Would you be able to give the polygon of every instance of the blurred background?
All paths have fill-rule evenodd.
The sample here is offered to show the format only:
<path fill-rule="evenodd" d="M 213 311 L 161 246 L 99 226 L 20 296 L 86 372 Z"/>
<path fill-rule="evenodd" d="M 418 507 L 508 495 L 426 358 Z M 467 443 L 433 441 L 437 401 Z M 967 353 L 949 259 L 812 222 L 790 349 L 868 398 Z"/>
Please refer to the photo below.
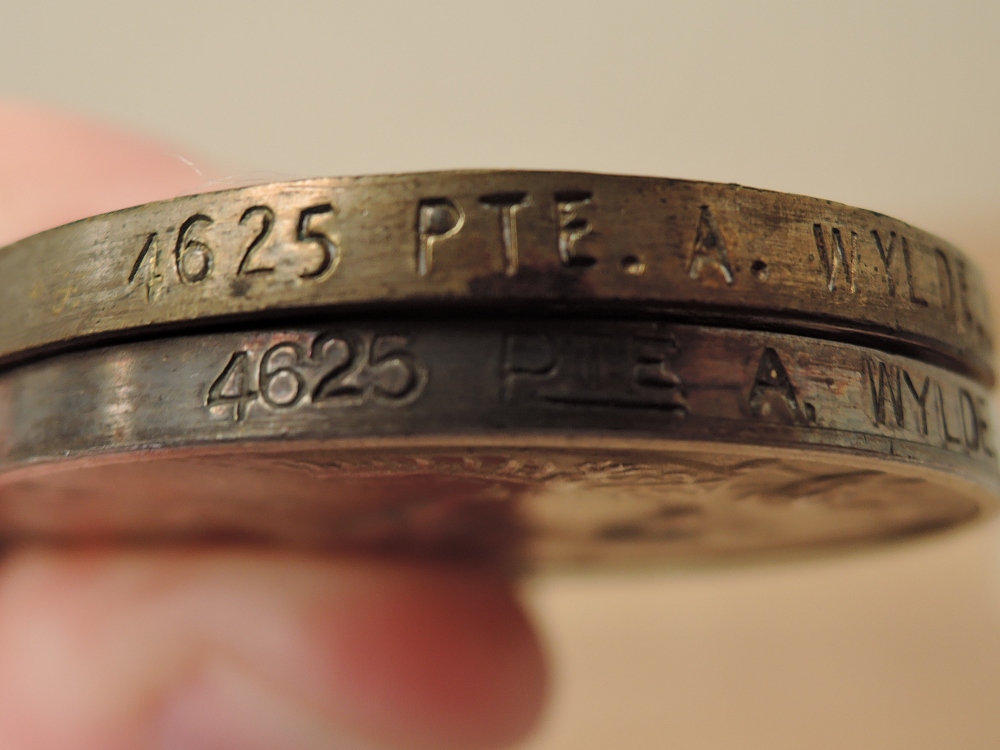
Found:
<path fill-rule="evenodd" d="M 0 4 L 0 96 L 28 99 L 141 129 L 246 179 L 474 167 L 578 169 L 734 182 L 832 199 L 894 215 L 956 242 L 978 260 L 1000 295 L 1000 2 L 996 0 L 795 2 L 641 1 L 366 2 L 177 0 L 169 2 L 3 0 Z M 712 572 L 550 577 L 529 582 L 526 593 L 548 638 L 556 669 L 556 691 L 547 719 L 529 750 L 650 749 L 919 749 L 1000 747 L 1000 535 L 995 524 L 904 547 L 827 560 Z"/>

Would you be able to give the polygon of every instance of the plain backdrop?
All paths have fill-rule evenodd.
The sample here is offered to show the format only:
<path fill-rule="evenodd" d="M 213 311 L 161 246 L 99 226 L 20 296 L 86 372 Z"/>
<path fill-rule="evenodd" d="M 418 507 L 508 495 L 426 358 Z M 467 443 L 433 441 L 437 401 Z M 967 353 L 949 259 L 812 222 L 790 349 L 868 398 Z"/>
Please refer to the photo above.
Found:
<path fill-rule="evenodd" d="M 888 213 L 956 241 L 979 261 L 1000 293 L 1000 1 L 903 1 L 609 2 L 295 2 L 0 0 L 0 93 L 73 109 L 149 132 L 223 166 L 241 179 L 473 167 L 511 167 L 595 170 L 715 180 L 815 195 Z M 1000 748 L 1000 537 L 994 524 L 911 546 L 822 561 L 717 572 L 545 578 L 529 582 L 528 593 L 553 652 L 557 682 L 552 708 L 531 750 L 760 748 L 770 750 Z"/>

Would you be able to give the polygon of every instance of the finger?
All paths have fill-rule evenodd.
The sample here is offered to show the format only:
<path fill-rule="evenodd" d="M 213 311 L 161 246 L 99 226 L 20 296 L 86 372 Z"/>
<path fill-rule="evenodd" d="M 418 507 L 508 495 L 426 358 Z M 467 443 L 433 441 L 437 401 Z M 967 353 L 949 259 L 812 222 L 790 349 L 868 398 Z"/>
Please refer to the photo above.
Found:
<path fill-rule="evenodd" d="M 502 746 L 520 737 L 535 721 L 544 683 L 541 655 L 507 582 L 478 571 L 386 562 L 334 560 L 248 552 L 21 552 L 5 563 L 0 580 L 0 748 L 56 749 L 269 750 L 273 748 L 482 748 Z"/>
<path fill-rule="evenodd" d="M 496 747 L 525 734 L 535 720 L 544 695 L 545 677 L 541 651 L 509 584 L 485 573 L 378 563 L 218 550 L 214 552 L 75 553 L 25 552 L 13 555 L 0 570 L 0 747 L 13 750 L 158 748 L 262 750 L 295 747 Z M 79 217 L 200 189 L 206 178 L 168 150 L 141 139 L 24 106 L 0 106 L 0 139 L 18 145 L 0 155 L 0 243 Z"/>
<path fill-rule="evenodd" d="M 12 103 L 0 103 L 0 185 L 0 245 L 57 225 L 100 213 L 195 191 L 206 183 L 208 169 L 155 141 L 96 124 L 79 117 L 62 116 L 34 106 Z"/>

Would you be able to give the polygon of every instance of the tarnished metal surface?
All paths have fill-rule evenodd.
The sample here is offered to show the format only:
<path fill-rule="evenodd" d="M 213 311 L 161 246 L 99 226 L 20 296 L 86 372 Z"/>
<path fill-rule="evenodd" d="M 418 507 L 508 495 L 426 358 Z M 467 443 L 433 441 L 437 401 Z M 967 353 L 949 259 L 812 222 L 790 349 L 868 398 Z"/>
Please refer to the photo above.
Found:
<path fill-rule="evenodd" d="M 824 201 L 727 185 L 578 173 L 446 172 L 278 183 L 176 199 L 84 220 L 20 241 L 0 253 L 0 538 L 155 540 L 231 539 L 343 549 L 471 556 L 517 566 L 733 559 L 897 539 L 983 517 L 1000 507 L 1000 487 L 987 390 L 993 383 L 991 320 L 980 275 L 953 246 L 891 218 Z"/>
<path fill-rule="evenodd" d="M 929 364 L 856 346 L 791 335 L 643 321 L 522 318 L 463 320 L 412 317 L 356 320 L 340 317 L 302 327 L 179 336 L 65 354 L 13 369 L 0 377 L 0 527 L 8 537 L 176 539 L 218 537 L 351 548 L 467 554 L 527 564 L 726 559 L 734 556 L 900 538 L 992 513 L 997 506 L 998 477 L 986 391 L 972 380 Z"/>
<path fill-rule="evenodd" d="M 969 374 L 987 385 L 993 381 L 990 321 L 980 276 L 955 247 L 889 217 L 820 200 L 718 184 L 576 173 L 516 172 L 445 172 L 397 176 L 325 179 L 258 186 L 152 204 L 82 221 L 23 240 L 0 251 L 0 361 L 11 362 L 70 344 L 205 324 L 269 318 L 335 307 L 383 311 L 403 305 L 464 307 L 498 314 L 527 305 L 592 313 L 678 315 L 689 321 L 814 334 L 910 355 Z"/>

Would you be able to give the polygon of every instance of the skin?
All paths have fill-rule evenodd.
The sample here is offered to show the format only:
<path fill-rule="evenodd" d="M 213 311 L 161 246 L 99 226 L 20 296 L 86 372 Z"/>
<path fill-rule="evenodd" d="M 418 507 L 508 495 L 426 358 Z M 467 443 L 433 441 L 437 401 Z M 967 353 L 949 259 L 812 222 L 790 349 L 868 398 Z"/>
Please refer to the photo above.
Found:
<path fill-rule="evenodd" d="M 501 748 L 524 737 L 537 722 L 546 690 L 546 669 L 540 645 L 510 582 L 483 570 L 241 549 L 166 550 L 37 548 L 9 550 L 0 564 L 0 747 L 11 750 L 288 750 L 385 748 L 443 750 Z M 212 174 L 157 143 L 110 128 L 26 106 L 6 104 L 0 112 L 0 246 L 49 227 L 94 214 L 204 189 Z"/>

